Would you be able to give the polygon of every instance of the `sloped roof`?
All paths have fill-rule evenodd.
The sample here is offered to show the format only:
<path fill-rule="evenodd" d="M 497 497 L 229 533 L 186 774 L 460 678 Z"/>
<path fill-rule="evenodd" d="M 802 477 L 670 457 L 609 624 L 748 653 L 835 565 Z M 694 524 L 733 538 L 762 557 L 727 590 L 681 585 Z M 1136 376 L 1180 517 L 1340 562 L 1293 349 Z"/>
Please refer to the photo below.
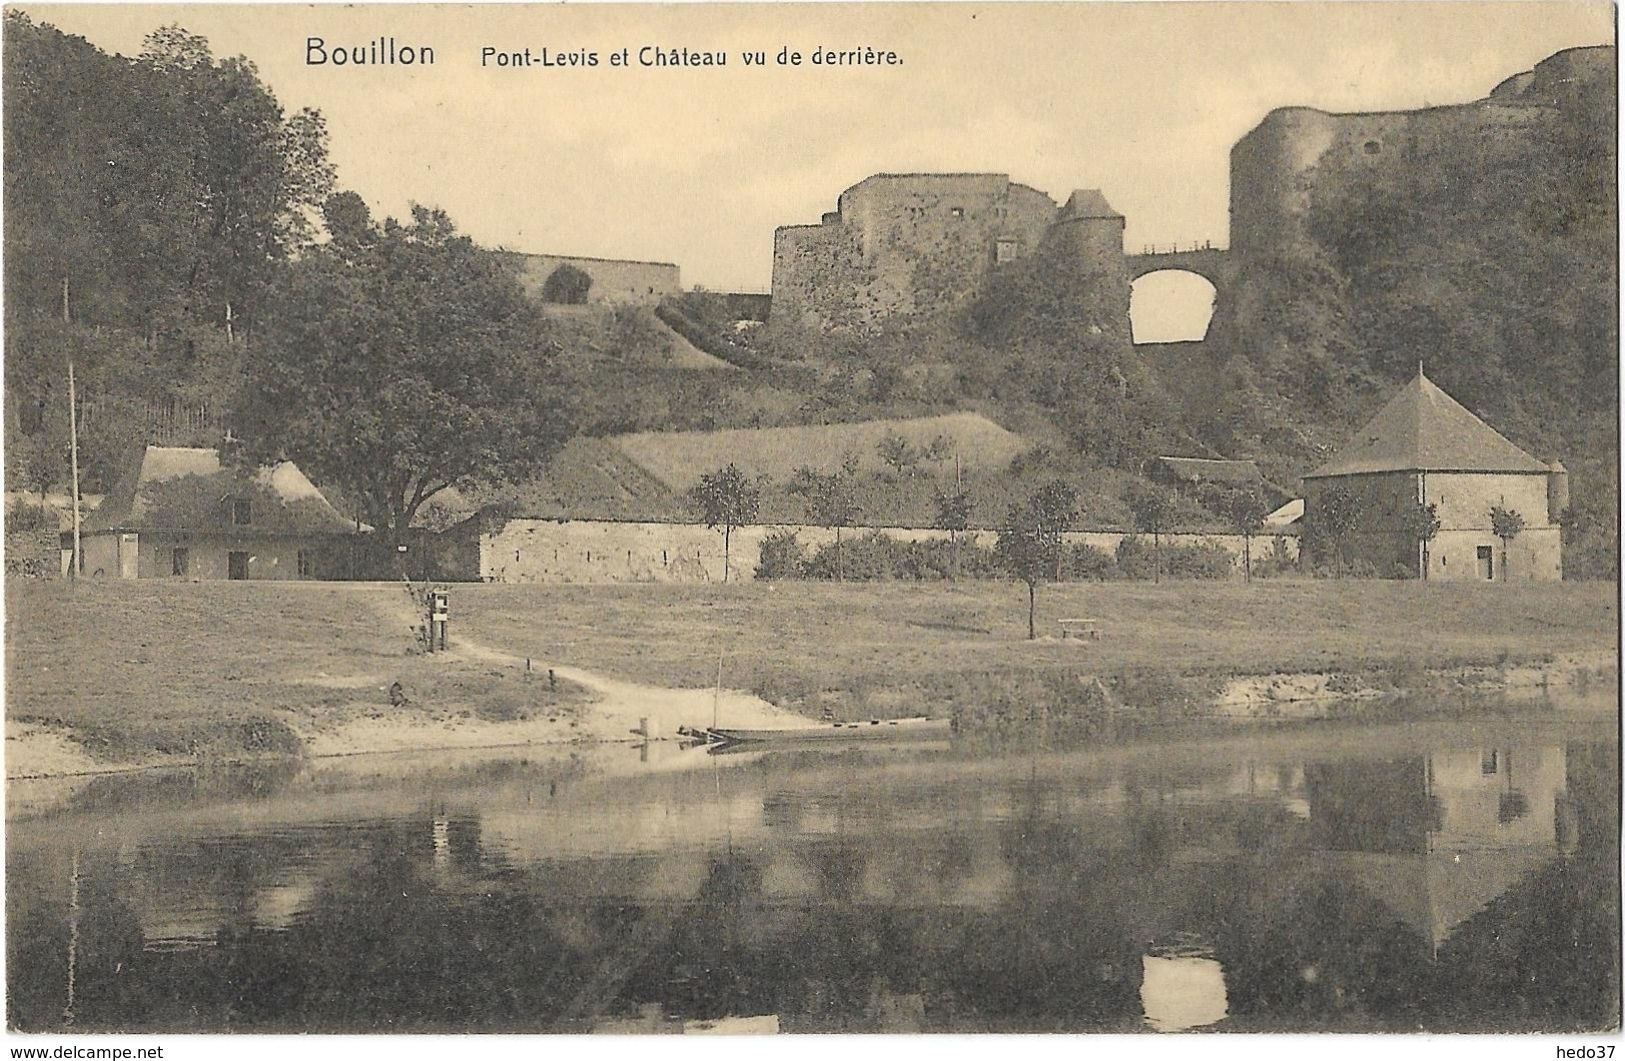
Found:
<path fill-rule="evenodd" d="M 355 524 L 341 515 L 315 485 L 290 461 L 248 472 L 223 466 L 215 449 L 148 446 L 137 465 L 128 472 L 84 525 L 85 531 L 121 530 L 138 532 L 163 530 L 196 532 L 223 531 L 258 534 L 318 534 L 355 533 Z M 247 526 L 233 526 L 230 500 L 250 500 L 253 521 Z"/>
<path fill-rule="evenodd" d="M 1084 219 L 1122 219 L 1122 215 L 1110 206 L 1100 189 L 1079 189 L 1073 191 L 1059 213 L 1059 220 Z"/>
<path fill-rule="evenodd" d="M 1156 459 L 1172 476 L 1187 482 L 1246 483 L 1260 482 L 1263 478 L 1254 461 L 1202 458 L 1160 456 Z"/>
<path fill-rule="evenodd" d="M 1263 525 L 1266 529 L 1278 529 L 1288 527 L 1302 518 L 1305 511 L 1305 499 L 1297 498 L 1288 501 L 1272 512 L 1264 518 Z"/>
<path fill-rule="evenodd" d="M 1396 471 L 1454 471 L 1520 473 L 1546 473 L 1549 467 L 1527 454 L 1431 382 L 1419 371 L 1416 377 L 1395 395 L 1330 461 L 1303 477 L 1307 479 Z"/>

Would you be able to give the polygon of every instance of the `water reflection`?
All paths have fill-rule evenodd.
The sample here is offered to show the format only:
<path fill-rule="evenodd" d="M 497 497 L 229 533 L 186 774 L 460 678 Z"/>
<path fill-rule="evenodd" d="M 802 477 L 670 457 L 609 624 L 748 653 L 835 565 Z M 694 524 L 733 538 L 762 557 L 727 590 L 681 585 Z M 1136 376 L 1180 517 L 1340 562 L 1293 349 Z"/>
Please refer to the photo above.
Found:
<path fill-rule="evenodd" d="M 270 778 L 136 779 L 84 791 L 75 806 L 11 823 L 8 851 L 9 1007 L 17 1027 L 312 1030 L 977 1031 L 1354 1028 L 1597 1029 L 1617 1020 L 1617 746 L 1603 726 L 1578 734 L 1545 726 L 1487 731 L 1461 726 L 1326 731 L 1317 736 L 994 758 L 945 749 L 707 757 L 665 748 L 580 751 L 545 760 L 445 760 L 311 768 Z"/>

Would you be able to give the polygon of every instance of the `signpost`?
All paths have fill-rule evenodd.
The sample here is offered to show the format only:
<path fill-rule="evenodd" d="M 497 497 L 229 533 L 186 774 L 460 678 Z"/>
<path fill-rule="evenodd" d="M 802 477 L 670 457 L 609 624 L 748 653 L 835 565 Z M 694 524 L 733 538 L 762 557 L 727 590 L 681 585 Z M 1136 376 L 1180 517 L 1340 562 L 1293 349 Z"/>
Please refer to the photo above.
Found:
<path fill-rule="evenodd" d="M 449 617 L 449 592 L 445 590 L 431 590 L 429 597 L 429 645 L 429 652 L 447 650 L 447 625 Z"/>

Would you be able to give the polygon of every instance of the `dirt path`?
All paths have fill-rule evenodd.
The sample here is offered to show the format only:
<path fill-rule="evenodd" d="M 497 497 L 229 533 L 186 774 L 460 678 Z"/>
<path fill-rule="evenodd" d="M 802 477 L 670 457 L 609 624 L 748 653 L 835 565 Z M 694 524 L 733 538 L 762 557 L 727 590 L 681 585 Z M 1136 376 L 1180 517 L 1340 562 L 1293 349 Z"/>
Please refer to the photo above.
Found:
<path fill-rule="evenodd" d="M 576 741 L 625 741 L 641 739 L 644 719 L 659 739 L 674 739 L 680 726 L 701 727 L 717 724 L 746 727 L 798 728 L 817 726 L 815 721 L 779 708 L 748 692 L 726 689 L 676 689 L 623 681 L 571 666 L 551 664 L 531 658 L 531 665 L 588 689 L 595 698 L 582 711 L 576 724 L 567 728 L 544 719 L 496 723 L 473 719 L 411 723 L 396 717 L 356 719 L 328 732 L 305 735 L 307 754 L 315 756 L 439 747 L 454 748 Z M 522 669 L 527 661 L 524 656 L 455 635 L 444 658 Z M 365 599 L 384 621 L 412 630 L 418 624 L 416 604 L 405 590 L 388 595 L 368 594 Z"/>

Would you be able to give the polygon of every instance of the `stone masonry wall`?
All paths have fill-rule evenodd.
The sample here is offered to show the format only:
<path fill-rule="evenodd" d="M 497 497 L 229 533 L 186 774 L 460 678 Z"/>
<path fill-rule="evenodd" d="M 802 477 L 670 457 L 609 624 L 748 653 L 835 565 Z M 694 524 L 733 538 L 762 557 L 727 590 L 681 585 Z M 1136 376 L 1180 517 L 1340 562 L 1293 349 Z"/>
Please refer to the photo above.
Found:
<path fill-rule="evenodd" d="M 1504 507 L 1522 514 L 1527 526 L 1510 545 L 1512 579 L 1561 579 L 1561 534 L 1547 510 L 1547 478 L 1537 474 L 1429 473 L 1425 476 L 1425 500 L 1435 505 L 1441 528 L 1429 549 L 1429 578 L 1479 579 L 1476 563 L 1477 548 L 1491 547 L 1497 573 L 1502 563 L 1503 544 L 1492 533 L 1489 512 L 1492 506 Z M 1413 543 L 1397 529 L 1398 516 L 1404 505 L 1418 498 L 1418 476 L 1414 471 L 1305 480 L 1306 519 L 1311 519 L 1322 492 L 1333 485 L 1349 491 L 1368 522 L 1354 534 L 1349 544 L 1350 557 L 1370 562 L 1379 574 L 1386 575 L 1396 565 L 1405 565 L 1415 574 L 1420 557 Z"/>
<path fill-rule="evenodd" d="M 558 267 L 568 264 L 586 273 L 592 280 L 587 301 L 596 304 L 655 305 L 667 296 L 681 291 L 679 266 L 669 263 L 635 261 L 539 254 L 516 253 L 510 256 L 519 266 L 519 277 L 528 294 L 539 299 L 547 280 Z"/>
<path fill-rule="evenodd" d="M 1302 225 L 1319 181 L 1332 171 L 1360 172 L 1428 164 L 1427 151 L 1438 147 L 1455 152 L 1494 150 L 1500 143 L 1549 118 L 1551 109 L 1529 102 L 1488 100 L 1475 103 L 1413 111 L 1335 114 L 1299 107 L 1277 109 L 1231 147 L 1230 236 L 1232 250 L 1241 255 L 1265 254 L 1304 238 Z"/>
<path fill-rule="evenodd" d="M 723 578 L 723 538 L 721 532 L 695 524 L 683 524 L 512 519 L 496 531 L 482 536 L 479 578 L 489 582 L 532 583 L 715 582 Z M 834 532 L 828 528 L 807 526 L 759 527 L 736 529 L 731 543 L 730 580 L 753 581 L 763 539 L 775 531 L 793 529 L 809 551 L 833 541 Z M 1233 554 L 1238 578 L 1244 541 L 1238 535 L 1164 534 L 1166 545 L 1217 543 Z M 1126 533 L 1082 531 L 1067 534 L 1068 542 L 1092 545 L 1112 554 Z M 881 528 L 891 538 L 902 541 L 943 540 L 948 534 L 935 529 Z M 1274 547 L 1274 538 L 1261 534 L 1253 539 L 1253 558 L 1260 560 Z M 990 547 L 997 535 L 991 531 L 971 531 L 966 537 Z M 1289 557 L 1297 557 L 1297 539 L 1284 536 L 1281 541 Z M 869 533 L 870 528 L 847 528 L 842 536 L 850 541 Z"/>
<path fill-rule="evenodd" d="M 1058 206 L 1045 194 L 997 174 L 879 174 L 841 193 L 838 212 L 826 216 L 823 224 L 780 227 L 775 234 L 772 315 L 774 322 L 817 328 L 863 330 L 879 326 L 887 317 L 949 310 L 976 291 L 1003 253 L 1008 261 L 1034 252 L 1055 217 Z"/>

